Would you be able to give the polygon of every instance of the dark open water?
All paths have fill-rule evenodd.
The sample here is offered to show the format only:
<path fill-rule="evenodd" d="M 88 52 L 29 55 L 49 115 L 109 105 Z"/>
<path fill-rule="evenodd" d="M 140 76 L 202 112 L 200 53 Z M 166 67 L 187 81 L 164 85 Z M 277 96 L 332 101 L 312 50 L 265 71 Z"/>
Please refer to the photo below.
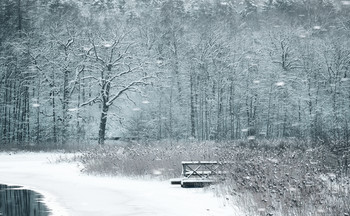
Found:
<path fill-rule="evenodd" d="M 50 212 L 43 202 L 41 202 L 42 196 L 36 192 L 19 187 L 15 186 L 9 186 L 0 184 L 0 216 L 46 216 L 50 215 Z"/>

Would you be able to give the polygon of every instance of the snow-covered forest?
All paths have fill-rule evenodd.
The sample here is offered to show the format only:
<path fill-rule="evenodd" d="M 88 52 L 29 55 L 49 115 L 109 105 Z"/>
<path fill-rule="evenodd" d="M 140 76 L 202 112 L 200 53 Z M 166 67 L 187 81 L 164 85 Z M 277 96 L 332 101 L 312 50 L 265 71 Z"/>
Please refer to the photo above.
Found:
<path fill-rule="evenodd" d="M 350 114 L 350 1 L 330 0 L 204 0 L 198 1 L 168 0 L 108 0 L 104 1 L 94 0 L 1 0 L 0 5 L 0 105 L 0 145 L 33 145 L 43 143 L 47 145 L 64 145 L 93 139 L 103 145 L 105 138 L 122 137 L 131 139 L 176 140 L 217 140 L 295 138 L 313 140 L 320 142 L 348 141 L 350 136 L 349 120 Z"/>
<path fill-rule="evenodd" d="M 71 215 L 96 215 L 96 211 L 106 215 L 114 215 L 121 206 L 125 214 L 180 215 L 190 210 L 189 215 L 226 215 L 329 216 L 350 215 L 349 193 L 350 127 L 350 1 L 346 0 L 0 0 L 0 150 L 5 150 L 0 156 L 0 184 L 21 184 L 53 194 Z M 219 199 L 172 188 L 167 180 L 181 175 L 181 161 L 209 161 L 226 166 L 218 185 L 210 186 L 206 192 L 218 194 Z M 79 149 L 78 153 L 61 155 L 53 152 L 56 159 L 50 159 L 49 153 L 18 153 L 18 149 L 29 150 Z M 96 198 L 85 196 L 86 191 L 92 191 L 107 199 L 94 204 L 86 204 Z M 121 201 L 115 205 L 115 196 Z M 190 205 L 196 199 L 199 205 Z M 222 204 L 214 203 L 222 198 Z M 106 187 L 100 192 L 101 184 Z"/>

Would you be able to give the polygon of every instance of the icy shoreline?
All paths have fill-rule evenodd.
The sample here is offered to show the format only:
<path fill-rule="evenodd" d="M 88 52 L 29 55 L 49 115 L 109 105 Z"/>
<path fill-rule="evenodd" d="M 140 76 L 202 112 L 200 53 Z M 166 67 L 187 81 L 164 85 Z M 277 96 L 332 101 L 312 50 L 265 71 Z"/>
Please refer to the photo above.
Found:
<path fill-rule="evenodd" d="M 211 192 L 206 192 L 202 189 L 183 189 L 177 186 L 172 186 L 166 181 L 149 181 L 115 177 L 102 177 L 85 175 L 80 172 L 81 166 L 77 163 L 50 163 L 63 154 L 55 153 L 18 153 L 14 154 L 4 153 L 0 153 L 0 183 L 11 185 L 18 185 L 35 191 L 43 195 L 45 204 L 52 210 L 52 215 L 57 216 L 85 216 L 102 215 L 106 216 L 113 215 L 154 215 L 181 216 L 185 215 L 198 216 L 229 216 L 242 215 L 238 208 L 227 204 L 223 200 L 216 197 Z"/>

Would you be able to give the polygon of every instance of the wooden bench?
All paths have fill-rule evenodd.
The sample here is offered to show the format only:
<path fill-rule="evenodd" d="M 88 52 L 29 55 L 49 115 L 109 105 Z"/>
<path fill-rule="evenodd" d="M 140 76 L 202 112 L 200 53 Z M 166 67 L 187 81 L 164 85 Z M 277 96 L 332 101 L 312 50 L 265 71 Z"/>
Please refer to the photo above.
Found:
<path fill-rule="evenodd" d="M 218 182 L 218 176 L 226 174 L 227 172 L 223 170 L 223 166 L 227 162 L 209 161 L 182 161 L 182 169 L 181 178 L 171 179 L 171 184 L 179 184 L 183 187 L 187 188 L 188 187 L 202 187 Z"/>

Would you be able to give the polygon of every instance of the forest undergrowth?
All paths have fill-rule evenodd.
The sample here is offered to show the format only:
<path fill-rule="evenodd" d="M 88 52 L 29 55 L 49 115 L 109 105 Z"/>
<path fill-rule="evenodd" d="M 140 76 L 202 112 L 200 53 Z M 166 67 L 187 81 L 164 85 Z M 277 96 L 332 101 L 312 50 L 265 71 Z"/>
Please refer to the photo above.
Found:
<path fill-rule="evenodd" d="M 80 160 L 84 165 L 84 172 L 94 174 L 157 178 L 163 180 L 181 176 L 181 160 L 207 160 L 230 161 L 225 167 L 229 173 L 221 183 L 212 187 L 222 197 L 243 209 L 247 215 L 269 215 L 288 216 L 311 215 L 350 216 L 350 185 L 349 164 L 350 154 L 348 145 L 340 143 L 327 144 L 316 144 L 310 142 L 294 140 L 254 141 L 247 141 L 224 142 L 220 143 L 214 142 L 198 142 L 169 144 L 165 142 L 155 142 L 151 144 L 133 143 L 123 146 L 110 145 L 100 146 L 85 152 L 80 156 Z"/>

